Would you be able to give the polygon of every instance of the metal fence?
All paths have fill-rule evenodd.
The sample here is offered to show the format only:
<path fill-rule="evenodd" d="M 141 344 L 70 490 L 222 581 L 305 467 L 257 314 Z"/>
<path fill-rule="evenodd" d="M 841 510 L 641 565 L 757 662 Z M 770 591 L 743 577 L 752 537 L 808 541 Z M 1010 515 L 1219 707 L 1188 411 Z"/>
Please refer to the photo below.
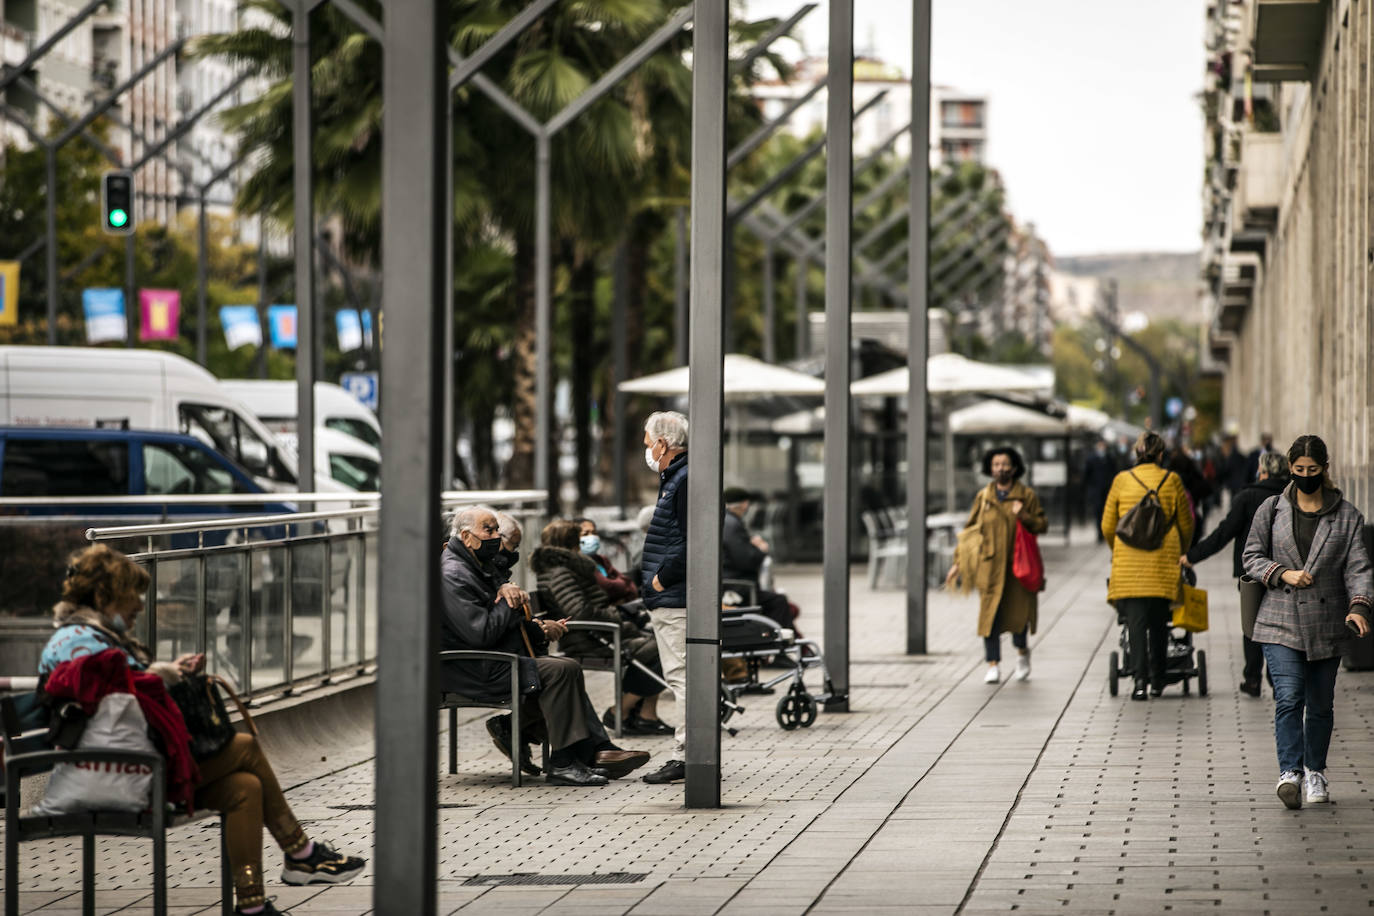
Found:
<path fill-rule="evenodd" d="M 205 652 L 208 670 L 237 684 L 247 700 L 261 699 L 364 674 L 373 669 L 377 654 L 377 630 L 383 611 L 377 592 L 377 508 L 375 499 L 363 498 L 369 505 L 326 511 L 233 517 L 210 520 L 90 528 L 84 533 L 87 541 L 109 543 L 146 568 L 152 579 L 135 632 L 160 660 L 188 653 Z M 538 490 L 494 493 L 447 493 L 443 503 L 445 511 L 480 502 L 500 507 L 528 526 L 543 513 L 544 492 Z M 437 564 L 442 544 L 433 545 Z"/>

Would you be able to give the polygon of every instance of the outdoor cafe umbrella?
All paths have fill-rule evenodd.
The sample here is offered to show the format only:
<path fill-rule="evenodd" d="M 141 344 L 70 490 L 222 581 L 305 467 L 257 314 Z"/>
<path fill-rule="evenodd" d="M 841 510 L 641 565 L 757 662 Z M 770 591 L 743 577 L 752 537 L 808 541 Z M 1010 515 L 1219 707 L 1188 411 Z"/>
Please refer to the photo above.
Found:
<path fill-rule="evenodd" d="M 737 476 L 740 468 L 738 404 L 773 397 L 823 397 L 825 392 L 824 380 L 740 354 L 726 354 L 723 363 L 724 398 L 732 407 L 733 425 L 737 434 L 732 437 L 731 469 Z M 667 397 L 683 397 L 689 393 L 689 368 L 684 366 L 620 383 L 617 390 L 625 393 Z"/>
<path fill-rule="evenodd" d="M 927 392 L 933 395 L 971 393 L 1036 393 L 1045 391 L 1044 382 L 1028 373 L 1012 367 L 976 361 L 955 353 L 944 353 L 931 356 L 927 362 Z M 907 366 L 898 368 L 856 381 L 850 386 L 853 396 L 873 396 L 894 397 L 905 396 L 909 390 L 909 372 Z"/>

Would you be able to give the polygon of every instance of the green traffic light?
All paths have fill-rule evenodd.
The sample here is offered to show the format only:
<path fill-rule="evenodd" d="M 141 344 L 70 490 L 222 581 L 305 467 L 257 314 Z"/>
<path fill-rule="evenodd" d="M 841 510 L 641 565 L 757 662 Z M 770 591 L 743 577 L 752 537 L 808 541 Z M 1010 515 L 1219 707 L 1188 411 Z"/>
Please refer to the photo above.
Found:
<path fill-rule="evenodd" d="M 110 210 L 109 217 L 109 224 L 116 228 L 122 228 L 128 221 L 128 214 L 124 209 L 117 208 Z"/>

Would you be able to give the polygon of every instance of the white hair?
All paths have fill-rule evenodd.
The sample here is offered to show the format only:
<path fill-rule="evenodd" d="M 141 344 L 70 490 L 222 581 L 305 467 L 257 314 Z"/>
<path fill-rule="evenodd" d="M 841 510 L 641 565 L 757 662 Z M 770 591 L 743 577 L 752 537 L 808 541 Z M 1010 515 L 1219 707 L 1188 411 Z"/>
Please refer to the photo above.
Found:
<path fill-rule="evenodd" d="M 677 411 L 661 411 L 650 414 L 645 423 L 645 432 L 654 440 L 664 440 L 669 449 L 682 449 L 688 446 L 688 418 Z"/>
<path fill-rule="evenodd" d="M 498 510 L 495 514 L 499 528 L 499 532 L 503 542 L 508 542 L 512 536 L 518 536 L 523 537 L 523 530 L 521 525 L 517 519 L 505 512 Z"/>
<path fill-rule="evenodd" d="M 1279 452 L 1272 451 L 1261 454 L 1259 461 L 1259 467 L 1271 478 L 1286 476 L 1290 473 L 1289 464 L 1285 455 Z"/>
<path fill-rule="evenodd" d="M 450 533 L 451 537 L 456 537 L 467 531 L 473 531 L 478 520 L 485 515 L 497 516 L 496 510 L 484 505 L 473 505 L 460 508 L 454 514 Z"/>

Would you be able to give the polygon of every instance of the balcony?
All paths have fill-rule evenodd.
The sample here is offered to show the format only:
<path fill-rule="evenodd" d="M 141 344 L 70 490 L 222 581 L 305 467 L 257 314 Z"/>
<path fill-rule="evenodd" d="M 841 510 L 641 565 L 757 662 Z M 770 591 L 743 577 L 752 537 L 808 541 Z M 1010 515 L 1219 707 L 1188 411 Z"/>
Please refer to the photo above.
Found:
<path fill-rule="evenodd" d="M 1320 62 L 1329 10 L 1329 0 L 1255 0 L 1251 24 L 1251 44 L 1253 56 L 1253 77 L 1256 82 L 1312 81 Z"/>
<path fill-rule="evenodd" d="M 1256 292 L 1262 281 L 1263 269 L 1260 255 L 1246 252 L 1229 256 L 1223 268 L 1220 300 L 1216 324 L 1218 330 L 1237 334 L 1243 326 L 1245 317 L 1251 306 Z"/>

